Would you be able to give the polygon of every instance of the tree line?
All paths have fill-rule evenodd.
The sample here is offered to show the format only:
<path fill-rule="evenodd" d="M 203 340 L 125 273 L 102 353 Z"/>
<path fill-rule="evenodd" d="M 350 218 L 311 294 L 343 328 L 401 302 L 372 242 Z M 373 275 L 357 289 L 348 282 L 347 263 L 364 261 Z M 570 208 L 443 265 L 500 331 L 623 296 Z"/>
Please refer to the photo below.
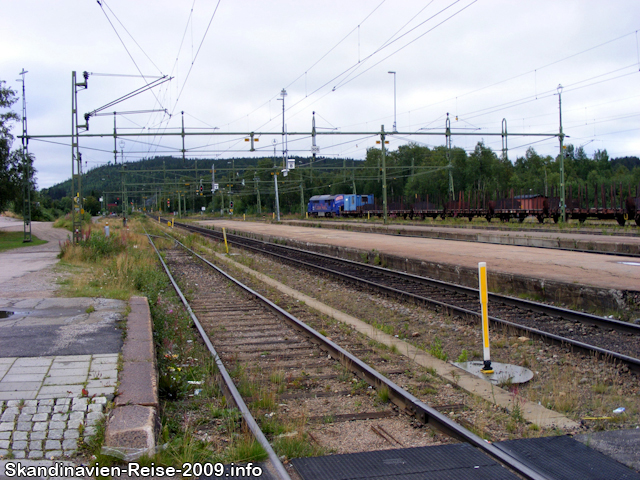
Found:
<path fill-rule="evenodd" d="M 97 198 L 110 191 L 109 203 L 119 200 L 123 171 L 126 175 L 127 193 L 137 208 L 146 206 L 148 210 L 167 209 L 166 201 L 170 200 L 169 210 L 177 210 L 177 191 L 181 192 L 181 208 L 199 212 L 203 206 L 210 211 L 228 211 L 231 203 L 235 214 L 255 214 L 275 211 L 275 174 L 278 178 L 279 202 L 282 213 L 298 213 L 304 210 L 311 195 L 347 193 L 374 194 L 378 202 L 382 196 L 382 152 L 378 147 L 367 150 L 366 160 L 318 158 L 313 162 L 311 158 L 297 157 L 295 169 L 283 174 L 282 158 L 243 158 L 216 160 L 187 160 L 171 157 L 158 157 L 120 165 L 104 165 L 85 174 L 85 209 L 94 214 L 101 208 Z M 510 192 L 551 196 L 560 183 L 559 156 L 539 155 L 532 146 L 525 154 L 512 161 L 493 151 L 479 141 L 472 152 L 455 147 L 448 152 L 444 146 L 428 147 L 410 143 L 386 154 L 388 201 L 402 197 L 409 200 L 416 198 L 447 199 L 449 195 L 449 158 L 451 162 L 454 193 L 479 192 L 492 199 Z M 580 148 L 568 145 L 565 151 L 564 167 L 567 189 L 588 186 L 592 196 L 596 185 L 621 185 L 635 194 L 635 187 L 640 184 L 640 161 L 638 157 L 609 158 L 606 150 L 598 150 L 590 157 Z M 43 204 L 62 212 L 71 208 L 70 181 L 42 190 Z M 219 190 L 211 195 L 211 173 L 213 166 Z M 203 195 L 198 194 L 201 181 L 203 186 Z M 195 173 L 196 161 L 199 165 L 197 177 Z"/>

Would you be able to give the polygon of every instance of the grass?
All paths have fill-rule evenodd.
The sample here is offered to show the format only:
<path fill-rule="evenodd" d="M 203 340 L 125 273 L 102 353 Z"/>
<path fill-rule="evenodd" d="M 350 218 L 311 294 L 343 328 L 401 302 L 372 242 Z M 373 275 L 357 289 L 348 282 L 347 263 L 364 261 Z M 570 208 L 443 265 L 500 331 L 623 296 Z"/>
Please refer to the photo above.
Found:
<path fill-rule="evenodd" d="M 283 457 L 286 459 L 324 455 L 327 452 L 322 447 L 310 442 L 307 435 L 303 433 L 297 433 L 296 435 L 290 436 L 283 436 L 275 440 L 273 447 L 278 456 Z"/>
<path fill-rule="evenodd" d="M 469 352 L 465 349 L 463 349 L 457 360 L 457 362 L 461 363 L 468 362 L 469 360 Z"/>
<path fill-rule="evenodd" d="M 447 353 L 443 349 L 442 341 L 437 337 L 435 337 L 433 342 L 428 351 L 431 355 L 443 361 L 447 361 L 448 357 Z"/>
<path fill-rule="evenodd" d="M 390 393 L 388 387 L 384 386 L 382 386 L 377 389 L 377 398 L 381 403 L 385 403 L 385 404 L 390 402 Z"/>
<path fill-rule="evenodd" d="M 8 250 L 17 248 L 41 245 L 48 242 L 40 239 L 33 235 L 31 237 L 32 241 L 27 243 L 23 242 L 24 234 L 23 232 L 0 232 L 0 252 Z"/>

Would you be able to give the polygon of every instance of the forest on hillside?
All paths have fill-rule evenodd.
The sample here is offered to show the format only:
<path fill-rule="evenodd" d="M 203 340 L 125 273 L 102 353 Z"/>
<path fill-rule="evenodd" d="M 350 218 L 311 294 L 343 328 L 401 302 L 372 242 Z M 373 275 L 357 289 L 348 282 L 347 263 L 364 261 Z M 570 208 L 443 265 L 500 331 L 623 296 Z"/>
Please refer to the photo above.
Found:
<path fill-rule="evenodd" d="M 97 213 L 101 207 L 98 198 L 103 197 L 103 207 L 109 204 L 112 210 L 120 211 L 124 185 L 129 208 L 155 210 L 164 209 L 177 210 L 177 196 L 191 211 L 228 209 L 232 201 L 234 213 L 272 212 L 275 206 L 275 174 L 277 178 L 280 207 L 284 213 L 304 211 L 311 195 L 345 193 L 373 194 L 379 199 L 382 194 L 382 151 L 378 148 L 370 148 L 364 160 L 296 157 L 296 168 L 284 175 L 282 158 L 253 158 L 184 160 L 172 157 L 158 157 L 124 164 L 102 166 L 89 171 L 83 178 L 83 192 L 86 210 Z M 550 195 L 560 184 L 560 157 L 541 156 L 531 147 L 524 156 L 513 159 L 504 158 L 479 141 L 473 151 L 468 152 L 461 148 L 453 148 L 448 152 L 444 146 L 431 148 L 411 143 L 387 152 L 385 157 L 388 199 L 424 197 L 445 198 L 449 195 L 449 158 L 451 162 L 454 192 L 481 192 L 491 199 L 512 189 L 518 193 Z M 606 150 L 598 150 L 590 157 L 581 149 L 568 145 L 565 151 L 564 167 L 567 187 L 587 186 L 594 191 L 596 185 L 621 185 L 636 195 L 636 188 L 640 183 L 640 161 L 638 157 L 609 158 Z M 43 206 L 65 212 L 71 207 L 70 180 L 41 191 Z M 212 168 L 219 190 L 212 194 Z"/>

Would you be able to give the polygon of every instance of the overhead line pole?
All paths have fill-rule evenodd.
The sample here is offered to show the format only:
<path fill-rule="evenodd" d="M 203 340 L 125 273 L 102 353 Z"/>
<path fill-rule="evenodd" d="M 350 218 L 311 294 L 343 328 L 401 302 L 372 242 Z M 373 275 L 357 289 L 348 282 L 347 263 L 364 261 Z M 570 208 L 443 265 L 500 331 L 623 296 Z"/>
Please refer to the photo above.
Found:
<path fill-rule="evenodd" d="M 562 110 L 561 95 L 563 88 L 560 83 L 557 88 L 559 100 L 559 133 L 558 135 L 560 147 L 560 178 L 561 196 L 560 201 L 561 205 L 561 214 L 562 222 L 565 223 L 566 221 L 565 181 L 564 160 L 564 144 L 563 146 L 564 136 L 562 122 Z"/>
<path fill-rule="evenodd" d="M 23 243 L 27 243 L 32 241 L 31 228 L 31 211 L 30 188 L 31 171 L 29 163 L 27 128 L 26 99 L 25 78 L 26 71 L 24 69 L 20 72 L 22 85 L 22 123 L 23 131 L 22 146 L 24 187 L 23 202 Z"/>
<path fill-rule="evenodd" d="M 381 125 L 381 130 L 380 134 L 381 142 L 382 171 L 382 178 L 383 200 L 383 212 L 384 224 L 388 223 L 387 222 L 387 215 L 388 211 L 387 200 L 387 193 L 386 170 L 386 159 L 385 140 L 385 136 L 384 125 Z"/>
<path fill-rule="evenodd" d="M 73 243 L 79 243 L 82 237 L 82 219 L 84 212 L 83 208 L 81 155 L 79 148 L 80 129 L 87 130 L 87 124 L 81 125 L 78 124 L 78 113 L 77 94 L 79 88 L 83 89 L 87 89 L 88 72 L 83 72 L 84 82 L 77 83 L 76 78 L 76 72 L 72 71 L 72 126 L 71 141 L 72 153 L 72 174 L 71 181 L 74 204 L 72 210 L 72 221 Z"/>

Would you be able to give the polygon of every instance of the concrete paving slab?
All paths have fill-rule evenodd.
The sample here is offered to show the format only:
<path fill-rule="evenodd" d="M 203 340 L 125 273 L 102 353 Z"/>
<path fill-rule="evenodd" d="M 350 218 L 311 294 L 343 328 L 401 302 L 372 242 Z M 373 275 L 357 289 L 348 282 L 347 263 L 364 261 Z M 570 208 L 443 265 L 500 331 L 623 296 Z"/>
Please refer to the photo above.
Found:
<path fill-rule="evenodd" d="M 35 399 L 37 394 L 37 390 L 32 390 L 26 391 L 25 390 L 21 391 L 0 392 L 0 399 L 5 400 L 20 400 Z"/>
<path fill-rule="evenodd" d="M 118 355 L 114 359 L 113 355 L 109 357 L 102 357 L 96 358 L 92 361 L 92 365 L 99 366 L 103 365 L 107 366 L 112 365 L 117 365 L 118 361 Z"/>
<path fill-rule="evenodd" d="M 89 374 L 89 379 L 106 379 L 117 378 L 119 372 L 114 368 L 93 370 L 93 367 Z"/>
<path fill-rule="evenodd" d="M 23 357 L 28 357 L 26 358 L 17 358 L 14 363 L 13 366 L 34 367 L 45 366 L 49 367 L 53 361 L 53 357 L 34 357 L 20 356 Z"/>
<path fill-rule="evenodd" d="M 79 384 L 82 385 L 86 380 L 86 376 L 75 375 L 77 376 L 71 375 L 73 376 L 60 376 L 48 377 L 43 380 L 43 385 L 75 385 Z"/>
<path fill-rule="evenodd" d="M 90 380 L 88 381 L 86 387 L 89 391 L 89 389 L 97 388 L 110 387 L 115 388 L 115 387 L 117 383 L 117 378 L 110 378 L 112 379 L 108 379 Z"/>
<path fill-rule="evenodd" d="M 68 355 L 63 358 L 56 358 L 54 361 L 54 365 L 58 363 L 79 362 L 90 362 L 92 359 L 92 355 Z"/>
<path fill-rule="evenodd" d="M 13 374 L 15 375 L 9 374 L 5 375 L 2 379 L 2 383 L 6 383 L 33 382 L 41 382 L 45 379 L 46 373 L 41 373 L 37 374 Z"/>
<path fill-rule="evenodd" d="M 15 375 L 20 375 L 41 374 L 47 374 L 50 368 L 50 365 L 36 366 L 16 366 L 15 364 L 9 369 L 8 374 Z"/>
<path fill-rule="evenodd" d="M 0 401 L 17 399 L 52 398 L 67 397 L 71 395 L 80 395 L 84 384 L 92 380 L 96 375 L 89 377 L 89 367 L 92 362 L 92 356 L 72 357 L 22 358 L 6 358 L 14 363 L 5 365 L 10 367 L 6 375 L 0 377 Z M 107 385 L 116 384 L 117 380 L 117 372 L 111 379 L 103 378 L 98 379 L 94 389 L 90 394 L 114 395 L 115 386 L 107 387 Z M 39 413 L 47 413 L 51 410 L 51 406 L 41 404 Z M 102 356 L 97 360 L 115 360 L 119 354 L 110 354 L 110 358 Z M 16 364 L 30 365 L 42 364 L 38 366 L 16 366 Z M 21 398 L 17 392 L 27 392 Z M 80 369 L 67 367 L 75 367 L 80 365 L 84 367 Z M 25 406 L 24 410 L 28 411 L 31 407 Z M 115 372 L 115 368 L 108 371 Z M 50 410 L 44 412 L 44 408 Z"/>
<path fill-rule="evenodd" d="M 113 395 L 115 387 L 111 386 L 112 387 L 95 387 L 87 388 L 88 394 L 90 396 L 100 396 Z"/>
<path fill-rule="evenodd" d="M 48 377 L 73 376 L 83 376 L 86 378 L 88 370 L 88 366 L 85 368 L 67 368 L 56 366 L 55 362 L 50 369 L 48 373 Z"/>
<path fill-rule="evenodd" d="M 0 392 L 11 392 L 27 390 L 36 390 L 41 384 L 41 382 L 6 382 L 2 381 L 4 382 L 0 382 Z"/>
<path fill-rule="evenodd" d="M 82 385 L 57 385 L 55 386 L 42 386 L 39 390 L 37 396 L 38 399 L 51 398 L 59 398 L 63 396 L 67 396 L 71 397 L 80 396 L 82 393 Z"/>
<path fill-rule="evenodd" d="M 83 370 L 85 373 L 88 372 L 90 364 L 90 360 L 82 361 L 77 361 L 67 360 L 65 355 L 62 360 L 59 356 L 51 365 L 51 370 L 69 369 L 70 370 Z"/>

